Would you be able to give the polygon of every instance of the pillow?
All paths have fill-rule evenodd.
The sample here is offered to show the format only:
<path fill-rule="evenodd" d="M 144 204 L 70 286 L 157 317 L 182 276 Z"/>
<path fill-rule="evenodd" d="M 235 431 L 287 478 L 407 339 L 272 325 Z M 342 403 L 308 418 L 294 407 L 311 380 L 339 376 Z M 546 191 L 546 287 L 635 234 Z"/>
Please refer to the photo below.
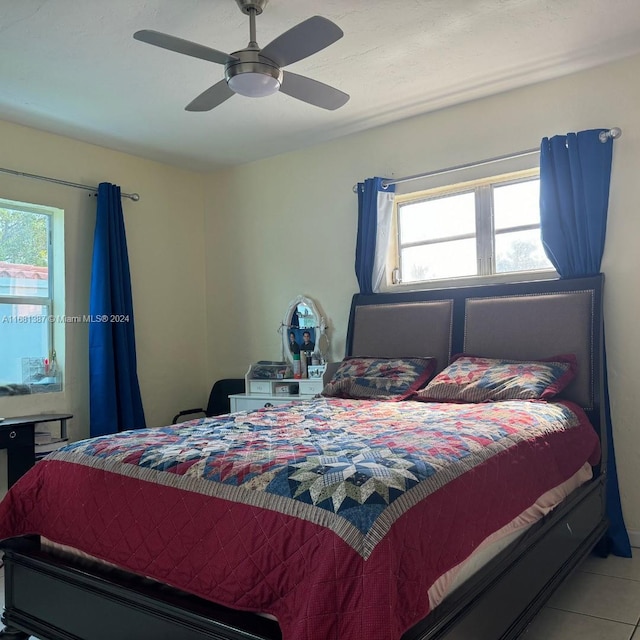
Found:
<path fill-rule="evenodd" d="M 406 398 L 422 387 L 432 375 L 436 367 L 436 359 L 431 357 L 423 358 L 388 358 L 358 357 L 352 356 L 344 359 L 331 379 L 325 386 L 322 393 L 324 396 L 356 399 L 374 399 L 400 401 Z"/>
<path fill-rule="evenodd" d="M 442 402 L 450 401 L 459 402 L 480 402 L 518 399 L 522 400 L 541 399 L 548 399 L 560 392 L 576 375 L 577 361 L 574 355 L 562 355 L 538 361 L 524 361 L 478 357 L 464 354 L 460 354 L 423 389 L 412 399 L 418 400 Z"/>

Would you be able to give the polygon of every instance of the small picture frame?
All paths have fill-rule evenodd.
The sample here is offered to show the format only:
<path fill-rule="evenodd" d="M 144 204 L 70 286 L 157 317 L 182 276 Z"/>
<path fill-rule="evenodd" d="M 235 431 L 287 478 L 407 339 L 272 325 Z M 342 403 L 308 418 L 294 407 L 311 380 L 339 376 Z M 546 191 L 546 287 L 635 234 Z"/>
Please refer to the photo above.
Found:
<path fill-rule="evenodd" d="M 307 374 L 309 379 L 319 379 L 323 378 L 324 373 L 326 369 L 326 365 L 309 365 L 307 368 Z"/>

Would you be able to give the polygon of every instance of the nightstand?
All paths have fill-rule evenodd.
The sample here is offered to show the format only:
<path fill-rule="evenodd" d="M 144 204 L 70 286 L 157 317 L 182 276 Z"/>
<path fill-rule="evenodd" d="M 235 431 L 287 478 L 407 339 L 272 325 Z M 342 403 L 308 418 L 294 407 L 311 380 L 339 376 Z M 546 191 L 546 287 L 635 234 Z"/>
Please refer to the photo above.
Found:
<path fill-rule="evenodd" d="M 24 416 L 9 418 L 0 421 L 0 449 L 7 449 L 8 485 L 10 487 L 35 464 L 36 457 L 35 448 L 35 425 L 48 422 L 59 422 L 61 437 L 66 437 L 66 421 L 74 416 L 70 414 L 40 414 L 38 415 Z"/>

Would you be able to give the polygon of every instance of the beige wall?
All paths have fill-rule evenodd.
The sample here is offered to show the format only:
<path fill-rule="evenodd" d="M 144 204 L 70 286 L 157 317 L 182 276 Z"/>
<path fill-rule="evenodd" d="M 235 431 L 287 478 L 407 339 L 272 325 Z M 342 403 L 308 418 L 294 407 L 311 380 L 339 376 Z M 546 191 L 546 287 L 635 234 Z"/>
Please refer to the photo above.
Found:
<path fill-rule="evenodd" d="M 43 175 L 91 185 L 106 181 L 121 185 L 123 192 L 140 192 L 141 200 L 136 203 L 123 198 L 134 302 L 139 377 L 147 421 L 150 426 L 166 425 L 178 410 L 199 405 L 206 398 L 205 363 L 204 244 L 202 233 L 203 223 L 204 179 L 200 175 L 81 142 L 0 121 L 0 166 L 24 172 Z M 0 197 L 9 199 L 64 208 L 64 223 L 66 275 L 66 315 L 87 314 L 96 200 L 89 192 L 29 179 L 0 174 Z M 66 340 L 65 392 L 0 399 L 0 417 L 55 411 L 72 412 L 74 417 L 70 424 L 71 437 L 76 438 L 88 436 L 88 325 L 70 324 L 65 326 Z M 0 468 L 0 478 L 6 473 Z"/>
<path fill-rule="evenodd" d="M 640 438 L 636 417 L 637 382 L 640 378 L 640 347 L 637 324 L 640 313 L 640 292 L 637 281 L 640 270 L 640 217 L 636 213 L 640 198 L 640 134 L 638 110 L 640 103 L 640 56 L 589 71 L 389 125 L 308 149 L 239 167 L 210 177 L 206 205 L 208 333 L 208 377 L 242 375 L 252 360 L 280 357 L 280 341 L 276 331 L 290 299 L 302 293 L 318 300 L 330 323 L 334 359 L 343 355 L 350 299 L 357 287 L 353 269 L 357 203 L 351 187 L 363 177 L 410 175 L 536 147 L 543 136 L 590 128 L 620 126 L 624 135 L 615 145 L 608 237 L 603 269 L 607 275 L 606 322 L 613 413 L 623 505 L 629 529 L 640 532 Z"/>

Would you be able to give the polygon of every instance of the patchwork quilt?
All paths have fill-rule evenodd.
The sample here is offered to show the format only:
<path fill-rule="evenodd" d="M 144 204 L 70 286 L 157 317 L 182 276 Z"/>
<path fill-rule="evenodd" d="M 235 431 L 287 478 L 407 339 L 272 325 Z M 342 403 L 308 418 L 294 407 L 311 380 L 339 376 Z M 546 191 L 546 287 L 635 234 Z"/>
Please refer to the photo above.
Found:
<path fill-rule="evenodd" d="M 277 618 L 285 640 L 395 640 L 430 612 L 427 591 L 437 578 L 466 558 L 486 537 L 509 522 L 545 492 L 568 479 L 587 461 L 595 465 L 599 458 L 599 439 L 580 408 L 568 402 L 519 401 L 473 404 L 389 402 L 319 398 L 310 401 L 183 423 L 169 427 L 132 431 L 76 442 L 47 457 L 16 483 L 0 506 L 0 539 L 36 533 L 122 567 L 235 609 L 269 613 Z"/>

